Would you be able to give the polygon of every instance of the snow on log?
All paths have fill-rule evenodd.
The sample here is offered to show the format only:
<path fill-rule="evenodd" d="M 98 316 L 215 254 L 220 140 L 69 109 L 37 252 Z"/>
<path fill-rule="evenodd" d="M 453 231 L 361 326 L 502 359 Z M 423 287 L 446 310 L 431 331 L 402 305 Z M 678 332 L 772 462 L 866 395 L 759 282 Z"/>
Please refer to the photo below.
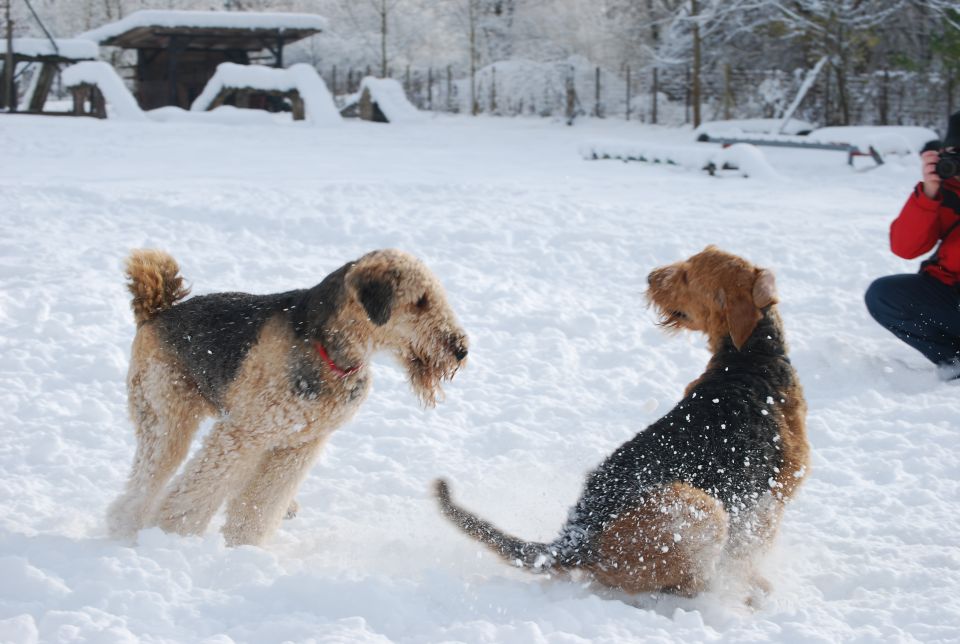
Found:
<path fill-rule="evenodd" d="M 426 117 L 408 99 L 401 84 L 397 80 L 388 78 L 382 79 L 371 77 L 366 77 L 362 79 L 358 93 L 358 108 L 361 118 L 368 120 L 382 120 L 375 117 L 374 106 L 378 109 L 386 122 L 394 123 L 423 121 Z"/>
<path fill-rule="evenodd" d="M 102 61 L 87 61 L 72 65 L 63 70 L 61 77 L 64 86 L 68 88 L 75 88 L 85 85 L 97 88 L 102 94 L 107 103 L 112 108 L 111 117 L 123 120 L 141 121 L 146 120 L 146 116 L 113 67 Z"/>
<path fill-rule="evenodd" d="M 313 67 L 305 63 L 299 63 L 283 69 L 253 65 L 241 65 L 233 63 L 221 63 L 204 89 L 191 105 L 191 111 L 205 111 L 218 106 L 225 92 L 233 90 L 248 90 L 292 94 L 296 92 L 295 98 L 301 100 L 303 104 L 305 120 L 315 125 L 338 125 L 342 120 L 336 107 L 332 96 L 322 79 Z"/>

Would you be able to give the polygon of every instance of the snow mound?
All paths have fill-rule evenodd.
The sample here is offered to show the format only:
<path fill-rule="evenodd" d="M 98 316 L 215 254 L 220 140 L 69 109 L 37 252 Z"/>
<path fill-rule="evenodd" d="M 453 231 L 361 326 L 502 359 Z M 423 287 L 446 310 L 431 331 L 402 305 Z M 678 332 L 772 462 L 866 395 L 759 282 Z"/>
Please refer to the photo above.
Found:
<path fill-rule="evenodd" d="M 191 105 L 191 112 L 206 111 L 224 88 L 249 88 L 262 90 L 283 92 L 296 90 L 304 103 L 306 121 L 316 125 L 337 125 L 342 121 L 331 94 L 322 79 L 313 67 L 305 63 L 299 63 L 285 69 L 281 69 L 254 65 L 241 65 L 233 63 L 220 63 L 214 75 Z"/>
<path fill-rule="evenodd" d="M 253 125 L 272 124 L 278 122 L 278 115 L 261 110 L 243 109 L 228 105 L 223 105 L 209 111 L 197 112 L 186 110 L 176 106 L 167 106 L 151 110 L 146 113 L 151 120 L 167 123 L 214 123 L 232 125 Z"/>
<path fill-rule="evenodd" d="M 119 20 L 81 34 L 77 37 L 98 42 L 103 42 L 133 29 L 154 27 L 196 29 L 201 28 L 226 28 L 255 30 L 259 29 L 326 30 L 328 22 L 324 17 L 314 14 L 266 12 L 185 11 L 180 10 L 144 10 L 133 13 Z"/>
<path fill-rule="evenodd" d="M 99 88 L 111 110 L 111 116 L 122 120 L 139 121 L 146 120 L 146 116 L 113 67 L 102 61 L 87 61 L 72 65 L 64 70 L 61 74 L 62 83 L 67 87 L 71 87 L 83 84 L 94 85 Z"/>
<path fill-rule="evenodd" d="M 638 143 L 606 142 L 592 142 L 580 146 L 581 157 L 589 160 L 612 159 L 679 166 L 688 170 L 723 169 L 736 169 L 741 176 L 777 179 L 781 176 L 771 167 L 762 151 L 754 145 L 742 143 L 723 148 L 710 147 L 699 145 L 673 145 Z"/>
<path fill-rule="evenodd" d="M 393 123 L 422 121 L 426 116 L 416 108 L 408 99 L 400 82 L 394 79 L 384 78 L 366 77 L 362 79 L 356 100 L 359 100 L 365 90 L 369 91 L 371 100 L 377 105 L 389 122 Z"/>
<path fill-rule="evenodd" d="M 80 60 L 96 60 L 99 56 L 99 48 L 96 42 L 86 39 L 79 38 L 67 39 L 54 39 L 56 46 L 47 38 L 13 38 L 12 43 L 13 53 L 25 56 L 61 56 L 65 58 Z M 0 53 L 5 52 L 7 48 L 7 39 L 0 39 Z"/>

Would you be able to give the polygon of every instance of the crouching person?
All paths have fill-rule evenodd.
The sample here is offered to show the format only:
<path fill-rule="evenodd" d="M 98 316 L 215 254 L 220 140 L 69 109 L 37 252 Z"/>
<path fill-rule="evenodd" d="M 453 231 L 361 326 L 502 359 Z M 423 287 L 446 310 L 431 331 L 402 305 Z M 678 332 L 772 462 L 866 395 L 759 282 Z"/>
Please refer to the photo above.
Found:
<path fill-rule="evenodd" d="M 931 149 L 921 153 L 922 181 L 916 186 L 890 230 L 891 250 L 901 258 L 912 259 L 936 249 L 921 265 L 919 273 L 886 276 L 873 281 L 865 295 L 866 306 L 871 315 L 883 326 L 938 366 L 941 378 L 946 380 L 960 377 L 960 111 L 951 116 L 946 137 L 938 149 Z"/>

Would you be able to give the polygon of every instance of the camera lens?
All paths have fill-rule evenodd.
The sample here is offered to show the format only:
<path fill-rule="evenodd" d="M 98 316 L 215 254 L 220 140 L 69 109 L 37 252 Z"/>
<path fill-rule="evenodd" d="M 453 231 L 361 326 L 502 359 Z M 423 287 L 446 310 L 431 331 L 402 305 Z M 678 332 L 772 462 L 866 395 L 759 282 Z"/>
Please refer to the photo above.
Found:
<path fill-rule="evenodd" d="M 935 171 L 940 178 L 945 179 L 960 175 L 960 158 L 955 155 L 947 156 L 941 155 L 936 165 Z"/>

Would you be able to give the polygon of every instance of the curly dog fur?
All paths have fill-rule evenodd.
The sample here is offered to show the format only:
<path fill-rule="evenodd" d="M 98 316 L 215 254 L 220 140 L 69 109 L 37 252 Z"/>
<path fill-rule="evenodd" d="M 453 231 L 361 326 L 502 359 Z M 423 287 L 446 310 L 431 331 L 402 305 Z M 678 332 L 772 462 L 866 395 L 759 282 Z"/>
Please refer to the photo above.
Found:
<path fill-rule="evenodd" d="M 128 260 L 127 273 L 137 327 L 127 381 L 130 413 L 136 430 L 137 448 L 126 489 L 107 511 L 111 535 L 128 538 L 143 527 L 157 525 L 167 532 L 201 534 L 222 504 L 227 504 L 223 533 L 229 544 L 261 544 L 276 530 L 285 514 L 296 513 L 295 492 L 329 435 L 353 416 L 367 395 L 370 385 L 369 355 L 382 349 L 393 352 L 407 371 L 412 388 L 424 404 L 433 406 L 442 395 L 441 385 L 462 367 L 468 352 L 467 340 L 436 277 L 414 256 L 395 250 L 377 250 L 341 267 L 312 288 L 269 295 L 218 293 L 182 300 L 187 294 L 176 261 L 163 251 L 138 250 Z M 169 482 L 185 458 L 200 422 L 211 415 L 217 420 L 200 448 L 175 479 Z"/>
<path fill-rule="evenodd" d="M 744 573 L 756 591 L 769 588 L 752 566 L 774 537 L 787 499 L 793 496 L 808 471 L 809 449 L 805 431 L 806 405 L 798 378 L 788 358 L 772 273 L 711 246 L 689 259 L 650 272 L 648 296 L 666 328 L 700 331 L 707 336 L 712 355 L 704 373 L 688 385 L 683 398 L 671 411 L 618 448 L 588 476 L 584 490 L 557 538 L 549 543 L 528 542 L 508 535 L 453 502 L 446 482 L 437 480 L 434 488 L 442 513 L 463 531 L 511 563 L 536 572 L 585 571 L 602 585 L 632 593 L 668 591 L 690 596 L 706 589 L 722 562 Z"/>

